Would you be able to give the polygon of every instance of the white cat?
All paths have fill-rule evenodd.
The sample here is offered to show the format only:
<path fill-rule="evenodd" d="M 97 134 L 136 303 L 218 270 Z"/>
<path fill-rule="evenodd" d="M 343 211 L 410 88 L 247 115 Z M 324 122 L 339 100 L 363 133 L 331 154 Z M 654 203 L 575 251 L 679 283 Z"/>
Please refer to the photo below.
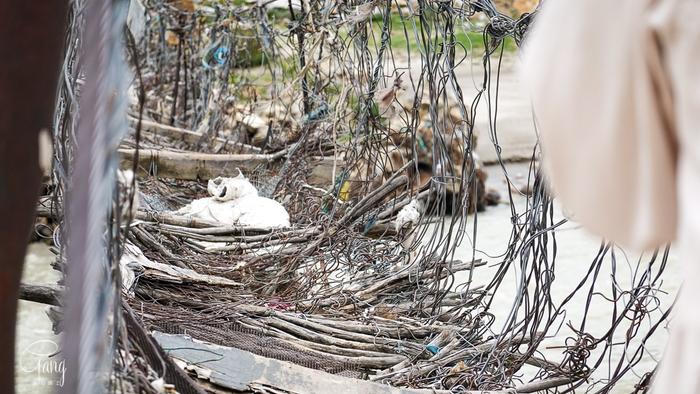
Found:
<path fill-rule="evenodd" d="M 258 196 L 257 190 L 243 175 L 239 170 L 239 176 L 232 178 L 228 178 L 218 177 L 208 181 L 208 190 L 209 194 L 219 201 L 231 201 L 246 196 Z"/>
<path fill-rule="evenodd" d="M 176 211 L 177 214 L 219 223 L 223 226 L 230 226 L 234 224 L 233 207 L 233 201 L 221 202 L 212 197 L 206 197 L 194 200 L 189 204 Z"/>
<path fill-rule="evenodd" d="M 239 175 L 233 178 L 218 177 L 208 181 L 208 191 L 211 196 L 193 201 L 188 205 L 180 209 L 177 213 L 217 222 L 223 225 L 233 225 L 269 229 L 290 227 L 289 215 L 284 207 L 276 201 L 268 198 L 259 196 L 257 190 L 239 170 Z"/>

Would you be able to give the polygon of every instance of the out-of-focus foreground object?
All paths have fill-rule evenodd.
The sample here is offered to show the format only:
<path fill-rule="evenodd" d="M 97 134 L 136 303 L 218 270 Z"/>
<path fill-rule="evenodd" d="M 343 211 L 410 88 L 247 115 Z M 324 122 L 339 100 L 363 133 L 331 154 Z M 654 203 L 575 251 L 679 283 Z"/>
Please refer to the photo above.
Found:
<path fill-rule="evenodd" d="M 39 131 L 50 127 L 55 101 L 55 95 L 64 37 L 64 29 L 67 1 L 36 2 L 32 1 L 0 1 L 0 15 L 4 16 L 0 27 L 0 98 L 0 192 L 0 305 L 0 387 L 3 393 L 14 393 L 14 365 L 15 331 L 18 291 L 24 257 L 35 211 L 41 177 L 38 159 Z"/>
<path fill-rule="evenodd" d="M 700 288 L 700 265 L 697 261 L 697 246 L 700 241 L 700 215 L 697 208 L 697 197 L 700 192 L 700 96 L 697 91 L 700 84 L 700 2 L 684 0 L 630 0 L 611 2 L 597 1 L 548 3 L 532 35 L 526 57 L 525 77 L 529 82 L 540 127 L 546 167 L 555 190 L 566 206 L 575 211 L 576 219 L 596 231 L 614 240 L 640 247 L 651 247 L 673 239 L 677 229 L 677 245 L 681 253 L 684 288 L 674 307 L 675 313 L 671 326 L 671 336 L 652 387 L 654 393 L 698 393 L 700 387 L 698 351 L 700 347 L 700 316 L 696 312 Z"/>
<path fill-rule="evenodd" d="M 643 249 L 659 246 L 674 239 L 676 224 L 676 183 L 675 172 L 677 151 L 668 78 L 665 74 L 658 33 L 651 23 L 650 16 L 660 2 L 649 0 L 624 0 L 618 1 L 593 0 L 574 2 L 550 1 L 544 6 L 526 45 L 523 77 L 530 89 L 543 147 L 544 165 L 555 193 L 576 220 L 595 232 L 624 245 Z"/>
<path fill-rule="evenodd" d="M 127 69 L 124 63 L 123 35 L 129 2 L 125 0 L 88 0 L 85 4 L 85 27 L 81 61 L 84 63 L 85 83 L 80 93 L 80 106 L 79 119 L 74 141 L 76 148 L 71 170 L 66 214 L 68 231 L 66 247 L 68 271 L 66 276 L 67 290 L 65 298 L 64 336 L 62 345 L 66 363 L 65 383 L 58 391 L 63 394 L 97 394 L 107 391 L 116 345 L 115 336 L 119 326 L 118 303 L 114 302 L 117 291 L 111 259 L 119 252 L 111 247 L 118 230 L 112 227 L 110 215 L 117 161 L 117 147 L 126 130 L 126 83 Z"/>

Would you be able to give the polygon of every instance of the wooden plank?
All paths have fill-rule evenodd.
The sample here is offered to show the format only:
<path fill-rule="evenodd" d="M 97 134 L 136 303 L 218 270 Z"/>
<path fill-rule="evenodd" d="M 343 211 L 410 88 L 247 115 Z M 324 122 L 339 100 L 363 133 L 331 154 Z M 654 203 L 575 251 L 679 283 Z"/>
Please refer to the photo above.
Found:
<path fill-rule="evenodd" d="M 201 274 L 193 270 L 172 265 L 155 262 L 148 259 L 138 247 L 130 243 L 126 243 L 122 256 L 120 260 L 120 267 L 122 275 L 124 289 L 131 290 L 137 274 L 147 279 L 172 283 L 202 283 L 220 286 L 242 286 L 242 284 L 226 278 L 212 275 Z M 128 271 L 132 271 L 131 275 Z"/>
<path fill-rule="evenodd" d="M 20 283 L 19 299 L 29 301 L 45 304 L 59 306 L 60 302 L 59 301 L 63 292 L 63 287 L 52 286 L 38 285 Z"/>
<path fill-rule="evenodd" d="M 190 144 L 197 144 L 203 139 L 210 138 L 202 133 L 176 127 L 167 125 L 144 119 L 141 120 L 142 131 L 150 132 L 156 135 L 161 135 L 170 138 L 184 141 Z M 214 140 L 217 144 L 216 148 L 232 147 L 246 151 L 243 153 L 259 153 L 263 150 L 257 147 L 227 140 L 217 136 Z M 130 127 L 135 128 L 138 122 L 136 118 L 130 116 L 129 121 Z"/>
<path fill-rule="evenodd" d="M 285 155 L 285 151 L 269 154 L 213 154 L 190 152 L 177 152 L 161 150 L 145 149 L 139 151 L 139 172 L 169 178 L 189 180 L 207 180 L 222 176 L 237 176 L 239 168 L 244 174 L 248 174 L 260 166 L 267 165 L 279 159 Z M 131 168 L 135 155 L 135 149 L 118 149 L 121 159 L 120 164 L 121 168 Z"/>
<path fill-rule="evenodd" d="M 138 173 L 149 175 L 155 175 L 160 177 L 187 180 L 208 180 L 219 176 L 230 177 L 238 175 L 238 168 L 247 176 L 260 167 L 278 163 L 287 154 L 286 150 L 270 154 L 213 154 L 190 152 L 178 152 L 149 149 L 142 149 L 139 153 Z M 310 169 L 307 180 L 310 185 L 327 189 L 333 185 L 333 177 L 334 169 L 336 175 L 341 171 L 344 164 L 343 160 L 332 157 L 312 157 L 310 161 Z M 131 169 L 135 154 L 135 149 L 119 149 L 120 159 L 120 168 L 125 169 Z"/>
<path fill-rule="evenodd" d="M 208 344 L 183 335 L 175 335 L 153 332 L 153 337 L 166 352 L 182 366 L 197 373 L 200 378 L 225 388 L 246 392 L 255 387 L 265 387 L 291 393 L 320 394 L 346 394 L 365 393 L 388 394 L 449 394 L 449 390 L 424 390 L 397 388 L 377 383 L 330 374 L 325 372 L 304 367 L 291 363 L 258 356 L 252 353 L 234 348 Z M 465 394 L 514 394 L 515 390 L 503 390 L 501 391 L 466 391 Z"/>

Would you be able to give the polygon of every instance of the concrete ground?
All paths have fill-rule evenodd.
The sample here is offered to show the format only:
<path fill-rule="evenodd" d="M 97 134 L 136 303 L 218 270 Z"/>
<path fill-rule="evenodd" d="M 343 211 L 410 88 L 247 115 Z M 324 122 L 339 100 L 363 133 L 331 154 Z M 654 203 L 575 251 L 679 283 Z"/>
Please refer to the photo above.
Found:
<path fill-rule="evenodd" d="M 494 105 L 490 109 L 485 94 L 477 110 L 475 129 L 479 138 L 476 151 L 482 160 L 487 163 L 497 162 L 498 157 L 495 145 L 501 146 L 501 158 L 508 161 L 530 159 L 537 139 L 531 110 L 530 101 L 524 90 L 518 74 L 517 58 L 513 57 L 504 60 L 501 68 L 498 86 L 498 100 L 493 99 Z M 482 67 L 479 65 L 472 68 L 460 67 L 458 75 L 465 94 L 465 103 L 471 103 L 477 91 L 474 87 L 473 81 L 481 83 L 484 72 Z M 492 84 L 492 97 L 496 97 L 495 71 L 494 69 Z M 491 125 L 490 119 L 497 110 L 496 124 Z M 495 129 L 495 136 L 491 134 L 491 128 Z"/>

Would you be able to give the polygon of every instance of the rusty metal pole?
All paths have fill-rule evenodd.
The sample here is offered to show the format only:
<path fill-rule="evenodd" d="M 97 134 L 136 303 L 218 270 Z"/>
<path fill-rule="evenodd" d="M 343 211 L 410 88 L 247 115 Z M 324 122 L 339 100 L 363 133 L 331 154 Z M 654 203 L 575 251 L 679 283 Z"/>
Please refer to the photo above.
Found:
<path fill-rule="evenodd" d="M 38 160 L 38 138 L 40 130 L 50 128 L 54 111 L 55 97 L 63 47 L 68 0 L 46 1 L 24 1 L 0 0 L 0 81 L 0 393 L 14 393 L 15 326 L 19 285 L 25 253 L 35 212 L 41 178 Z"/>

